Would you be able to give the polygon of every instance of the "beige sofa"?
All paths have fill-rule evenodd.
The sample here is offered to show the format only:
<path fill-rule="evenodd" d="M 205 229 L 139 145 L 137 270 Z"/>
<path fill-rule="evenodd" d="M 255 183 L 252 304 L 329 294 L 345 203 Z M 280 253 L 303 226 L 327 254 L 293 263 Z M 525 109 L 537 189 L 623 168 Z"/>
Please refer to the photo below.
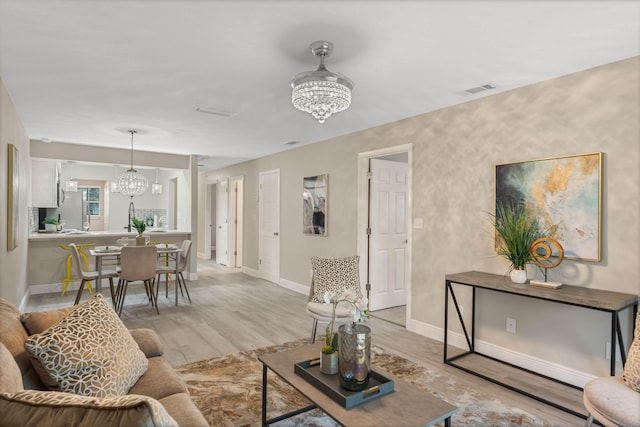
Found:
<path fill-rule="evenodd" d="M 30 335 L 42 332 L 62 319 L 76 307 L 72 307 L 56 310 L 22 314 L 15 306 L 0 298 L 0 427 L 23 427 L 33 425 L 62 426 L 176 426 L 209 426 L 191 399 L 185 384 L 162 356 L 163 351 L 158 335 L 152 329 L 135 329 L 129 331 L 148 361 L 146 372 L 137 380 L 126 396 L 108 397 L 88 397 L 54 390 L 44 384 L 41 373 L 36 372 L 30 355 L 25 348 L 25 342 Z"/>

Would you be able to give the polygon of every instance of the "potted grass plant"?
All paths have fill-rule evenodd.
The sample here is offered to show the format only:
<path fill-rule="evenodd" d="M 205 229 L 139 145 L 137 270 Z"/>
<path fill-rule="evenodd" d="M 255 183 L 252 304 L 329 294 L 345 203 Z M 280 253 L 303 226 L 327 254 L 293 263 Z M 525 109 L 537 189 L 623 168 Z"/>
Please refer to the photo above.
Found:
<path fill-rule="evenodd" d="M 133 218 L 132 221 L 134 228 L 137 230 L 138 234 L 136 237 L 136 246 L 144 246 L 146 243 L 145 236 L 144 238 L 143 234 L 146 228 L 146 224 L 144 220 L 140 220 L 136 218 Z"/>
<path fill-rule="evenodd" d="M 58 223 L 58 219 L 55 217 L 46 217 L 43 221 L 43 223 L 45 227 L 45 231 L 50 232 L 55 232 L 57 229 Z"/>
<path fill-rule="evenodd" d="M 493 223 L 497 236 L 496 252 L 507 259 L 511 263 L 510 270 L 510 274 L 511 280 L 515 283 L 525 283 L 527 279 L 526 265 L 534 259 L 530 249 L 532 242 L 542 236 L 542 231 L 537 221 L 531 217 L 524 204 L 520 203 L 505 203 L 497 205 Z"/>

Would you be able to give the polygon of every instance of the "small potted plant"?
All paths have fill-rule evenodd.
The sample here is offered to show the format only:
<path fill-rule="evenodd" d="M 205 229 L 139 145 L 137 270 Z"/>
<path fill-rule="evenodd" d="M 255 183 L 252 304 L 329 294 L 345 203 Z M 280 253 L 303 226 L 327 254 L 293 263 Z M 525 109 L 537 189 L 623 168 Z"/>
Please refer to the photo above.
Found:
<path fill-rule="evenodd" d="M 57 231 L 58 221 L 59 220 L 55 217 L 48 217 L 43 220 L 43 224 L 45 225 L 45 231 L 49 232 L 53 232 Z"/>
<path fill-rule="evenodd" d="M 495 230 L 498 236 L 497 253 L 511 262 L 510 271 L 511 280 L 515 283 L 525 283 L 527 279 L 526 270 L 526 264 L 533 260 L 533 256 L 531 253 L 531 244 L 537 239 L 542 236 L 542 231 L 537 221 L 531 217 L 523 204 L 509 203 L 497 205 L 494 221 Z"/>
<path fill-rule="evenodd" d="M 136 238 L 136 246 L 145 246 L 146 242 L 145 238 L 143 234 L 146 228 L 146 224 L 144 220 L 140 220 L 136 218 L 133 218 L 132 221 L 134 227 L 137 231 L 138 232 L 138 236 Z"/>

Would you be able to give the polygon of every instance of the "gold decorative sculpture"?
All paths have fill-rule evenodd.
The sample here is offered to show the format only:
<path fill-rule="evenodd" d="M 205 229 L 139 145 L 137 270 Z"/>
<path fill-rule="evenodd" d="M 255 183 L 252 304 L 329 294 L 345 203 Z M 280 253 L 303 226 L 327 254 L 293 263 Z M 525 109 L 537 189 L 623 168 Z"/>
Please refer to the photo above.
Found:
<path fill-rule="evenodd" d="M 547 237 L 543 237 L 533 241 L 530 247 L 530 254 L 531 252 L 533 262 L 544 271 L 544 282 L 533 280 L 530 281 L 531 285 L 555 288 L 561 287 L 561 283 L 557 282 L 549 282 L 547 279 L 547 275 L 548 269 L 556 267 L 562 262 L 564 255 L 564 250 L 562 246 L 557 240 Z"/>

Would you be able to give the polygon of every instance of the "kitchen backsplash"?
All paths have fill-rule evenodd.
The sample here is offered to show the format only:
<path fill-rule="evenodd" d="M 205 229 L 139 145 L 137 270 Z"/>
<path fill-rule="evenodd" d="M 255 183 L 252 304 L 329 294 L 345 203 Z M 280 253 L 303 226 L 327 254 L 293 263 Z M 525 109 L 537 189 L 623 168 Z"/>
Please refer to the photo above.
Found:
<path fill-rule="evenodd" d="M 135 209 L 135 217 L 139 219 L 146 219 L 150 217 L 158 221 L 158 224 L 154 223 L 154 227 L 167 227 L 167 209 Z"/>

